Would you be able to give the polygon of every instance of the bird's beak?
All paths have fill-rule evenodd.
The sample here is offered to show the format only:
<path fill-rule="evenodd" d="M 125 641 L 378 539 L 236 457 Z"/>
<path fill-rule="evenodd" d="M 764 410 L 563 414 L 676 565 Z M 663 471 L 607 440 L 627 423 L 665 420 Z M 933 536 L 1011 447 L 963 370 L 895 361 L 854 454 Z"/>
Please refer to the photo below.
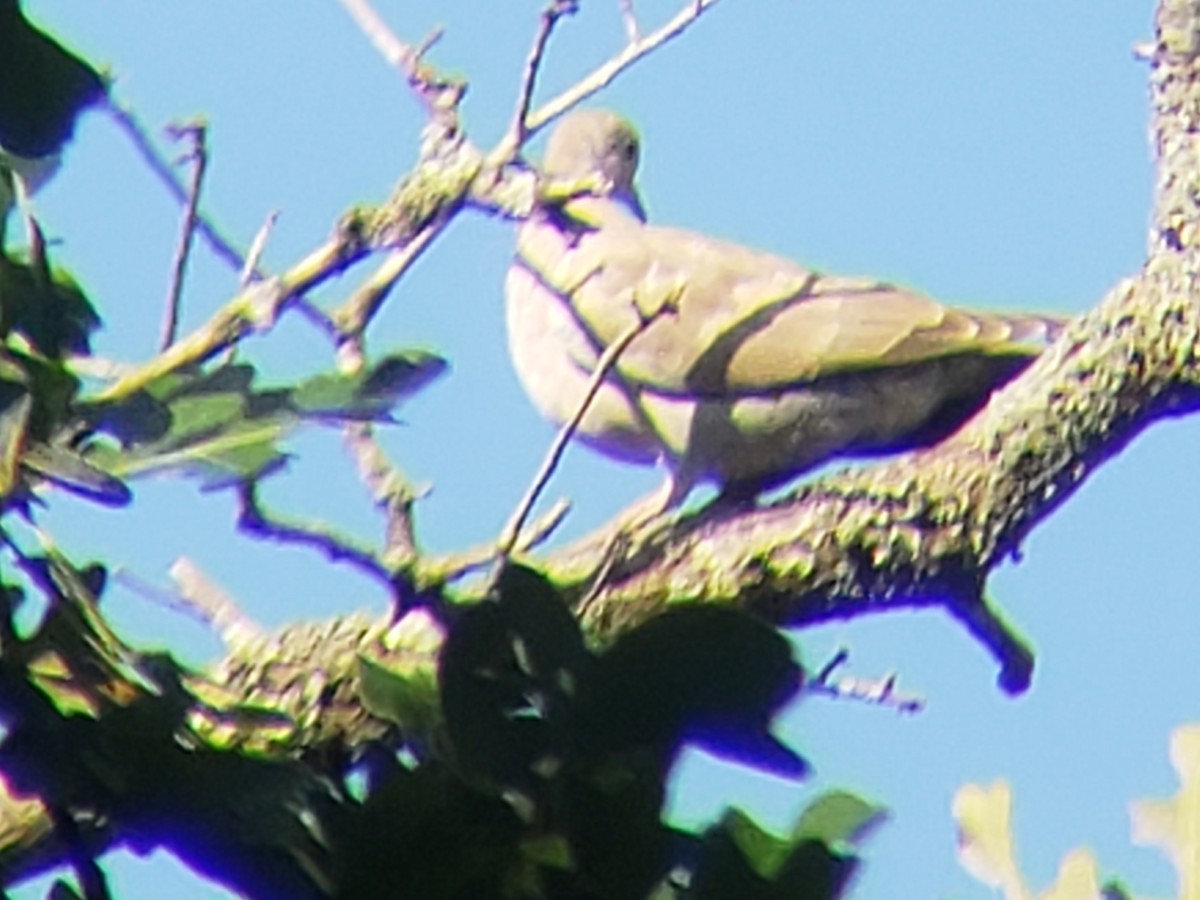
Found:
<path fill-rule="evenodd" d="M 613 198 L 623 203 L 633 215 L 637 217 L 641 222 L 646 222 L 646 214 L 639 195 L 636 188 L 630 187 L 631 188 L 618 190 L 613 193 Z"/>

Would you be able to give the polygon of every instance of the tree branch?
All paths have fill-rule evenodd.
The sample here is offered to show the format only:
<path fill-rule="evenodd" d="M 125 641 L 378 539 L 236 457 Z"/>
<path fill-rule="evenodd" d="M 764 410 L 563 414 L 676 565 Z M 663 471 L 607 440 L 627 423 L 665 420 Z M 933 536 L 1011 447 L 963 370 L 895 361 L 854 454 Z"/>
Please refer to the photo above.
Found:
<path fill-rule="evenodd" d="M 737 604 L 779 623 L 797 625 L 916 606 L 947 605 L 978 634 L 979 616 L 986 612 L 981 592 L 988 572 L 1016 550 L 1027 534 L 1076 491 L 1086 477 L 1156 419 L 1193 411 L 1200 403 L 1200 310 L 1195 295 L 1195 268 L 1188 253 L 1154 257 L 1140 277 L 1120 283 L 1099 308 L 1077 321 L 1024 375 L 995 395 L 987 407 L 950 439 L 933 448 L 860 470 L 840 472 L 802 486 L 794 496 L 765 508 L 700 515 L 634 548 L 590 604 L 587 625 L 603 636 L 626 630 L 672 602 L 688 599 Z M 598 563 L 598 543 L 570 549 L 545 561 L 550 574 L 582 593 Z M 1008 688 L 1020 688 L 1021 650 L 1015 646 L 1002 651 L 996 638 L 989 649 L 1001 656 Z"/>
<path fill-rule="evenodd" d="M 170 127 L 169 133 L 177 140 L 188 140 L 191 146 L 182 159 L 192 162 L 192 171 L 172 267 L 159 350 L 166 350 L 176 339 L 187 263 L 198 225 L 200 195 L 207 166 L 207 126 L 202 122 L 198 121 Z"/>

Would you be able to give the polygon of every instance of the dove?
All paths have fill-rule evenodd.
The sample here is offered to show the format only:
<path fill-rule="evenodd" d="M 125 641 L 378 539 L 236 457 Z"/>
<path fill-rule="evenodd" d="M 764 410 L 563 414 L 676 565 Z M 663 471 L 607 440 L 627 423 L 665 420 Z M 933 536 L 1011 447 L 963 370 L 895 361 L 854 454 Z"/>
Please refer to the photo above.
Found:
<path fill-rule="evenodd" d="M 697 483 L 712 482 L 726 498 L 752 498 L 833 458 L 877 456 L 931 445 L 948 435 L 984 404 L 992 391 L 1022 370 L 1059 332 L 1064 321 L 1050 316 L 1001 314 L 946 306 L 916 291 L 875 279 L 824 274 L 789 260 L 701 234 L 647 223 L 634 181 L 640 152 L 638 133 L 628 121 L 607 110 L 585 109 L 567 115 L 550 135 L 541 171 L 550 184 L 584 185 L 555 202 L 544 202 L 518 227 L 516 250 L 505 284 L 508 345 L 518 378 L 540 414 L 559 426 L 579 413 L 605 349 L 627 340 L 587 407 L 573 436 L 614 459 L 665 466 L 669 477 L 660 499 L 663 510 L 679 505 Z"/>

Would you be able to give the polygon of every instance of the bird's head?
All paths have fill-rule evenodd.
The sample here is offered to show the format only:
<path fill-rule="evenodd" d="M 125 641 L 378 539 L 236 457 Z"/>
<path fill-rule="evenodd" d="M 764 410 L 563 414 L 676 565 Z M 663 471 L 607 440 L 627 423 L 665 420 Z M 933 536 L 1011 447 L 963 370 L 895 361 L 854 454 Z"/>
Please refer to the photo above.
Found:
<path fill-rule="evenodd" d="M 634 182 L 640 154 L 640 141 L 636 129 L 624 118 L 611 111 L 599 109 L 584 109 L 571 112 L 555 128 L 549 139 L 543 166 L 544 173 L 552 179 L 567 181 L 596 177 L 604 184 L 603 193 L 625 203 L 640 218 L 645 218 Z"/>

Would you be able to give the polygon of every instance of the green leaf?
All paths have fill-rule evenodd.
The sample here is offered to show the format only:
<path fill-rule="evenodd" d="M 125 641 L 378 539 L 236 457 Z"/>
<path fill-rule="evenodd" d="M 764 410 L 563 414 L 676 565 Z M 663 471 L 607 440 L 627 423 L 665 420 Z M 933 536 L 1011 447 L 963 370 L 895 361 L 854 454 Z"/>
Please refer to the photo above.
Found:
<path fill-rule="evenodd" d="M 731 838 L 753 870 L 762 878 L 772 881 L 783 867 L 800 837 L 794 842 L 774 834 L 759 825 L 745 812 L 737 808 L 726 811 L 721 825 Z"/>
<path fill-rule="evenodd" d="M 833 900 L 842 896 L 857 866 L 856 858 L 838 853 L 821 841 L 810 838 L 783 838 L 764 829 L 741 811 L 730 810 L 719 824 L 709 831 L 701 845 L 687 896 L 690 900 L 723 900 L 734 897 L 744 900 Z"/>
<path fill-rule="evenodd" d="M 120 447 L 97 440 L 89 447 L 89 460 L 118 478 L 170 471 L 199 479 L 204 489 L 213 489 L 260 479 L 284 466 L 289 457 L 281 448 L 282 440 L 304 420 L 387 419 L 393 406 L 446 368 L 444 361 L 422 350 L 393 355 L 361 375 L 321 375 L 295 388 L 254 389 L 255 369 L 245 363 L 226 365 L 203 372 L 176 372 L 155 381 L 145 390 L 115 404 L 86 404 L 83 410 L 89 422 L 120 440 Z"/>
<path fill-rule="evenodd" d="M 19 480 L 19 466 L 25 446 L 32 403 L 32 399 L 24 385 L 7 380 L 0 380 L 0 498 L 7 498 L 13 491 Z"/>
<path fill-rule="evenodd" d="M 305 415 L 351 419 L 375 419 L 385 416 L 402 400 L 414 394 L 447 370 L 448 364 L 443 358 L 421 349 L 388 355 L 371 367 L 356 375 L 323 374 L 307 380 L 291 391 L 290 399 L 296 410 Z"/>
<path fill-rule="evenodd" d="M 835 848 L 856 843 L 864 837 L 869 830 L 881 823 L 888 814 L 884 808 L 872 804 L 847 791 L 830 791 L 817 798 L 803 811 L 793 830 L 793 839 L 815 839 Z"/>
<path fill-rule="evenodd" d="M 89 449 L 88 460 L 118 478 L 135 477 L 152 473 L 172 471 L 199 479 L 203 489 L 214 489 L 263 477 L 283 466 L 288 458 L 276 445 L 289 429 L 289 423 L 276 421 L 256 422 L 252 420 L 230 423 L 218 429 L 196 432 L 190 431 L 190 423 L 185 423 L 183 439 L 177 440 L 173 432 L 163 440 L 129 450 L 122 450 L 110 445 L 98 444 Z"/>
<path fill-rule="evenodd" d="M 430 733 L 440 719 L 440 703 L 435 672 L 430 669 L 415 668 L 407 672 L 395 671 L 360 654 L 357 658 L 361 697 L 365 709 L 376 716 L 418 733 Z"/>

